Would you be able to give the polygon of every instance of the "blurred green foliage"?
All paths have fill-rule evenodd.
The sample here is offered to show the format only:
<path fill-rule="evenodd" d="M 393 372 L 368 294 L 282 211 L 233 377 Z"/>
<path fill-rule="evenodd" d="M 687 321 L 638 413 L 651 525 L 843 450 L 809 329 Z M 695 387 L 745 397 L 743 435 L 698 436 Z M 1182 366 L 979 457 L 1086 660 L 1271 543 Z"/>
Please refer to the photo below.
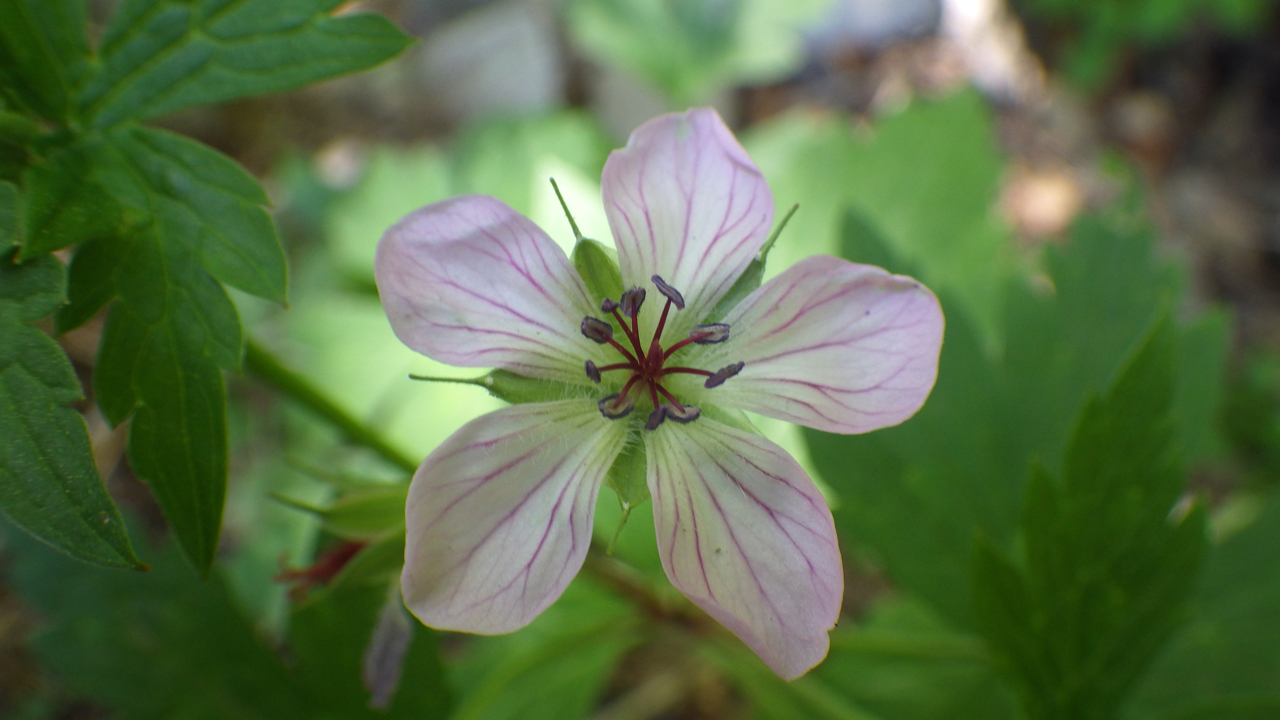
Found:
<path fill-rule="evenodd" d="M 19 535 L 7 534 L 6 549 L 12 561 L 5 579 L 45 620 L 31 642 L 45 667 L 70 689 L 132 719 L 189 718 L 440 718 L 447 718 L 450 702 L 436 648 L 435 633 L 417 625 L 405 662 L 407 678 L 386 713 L 368 709 L 369 692 L 360 685 L 360 665 L 386 592 L 386 582 L 348 582 L 311 600 L 294 611 L 286 641 L 288 661 L 241 613 L 218 574 L 205 583 L 185 565 L 173 544 L 141 554 L 153 568 L 146 574 L 128 574 L 83 564 L 56 554 Z"/>
<path fill-rule="evenodd" d="M 736 86 L 756 84 L 778 80 L 799 69 L 805 57 L 800 29 L 830 4 L 830 0 L 792 0 L 784 3 L 773 0 L 568 0 L 566 12 L 569 29 L 578 45 L 602 64 L 627 70 L 664 94 L 674 110 L 709 102 L 715 93 Z"/>
<path fill-rule="evenodd" d="M 1106 0 L 1016 0 L 1013 5 L 1033 21 L 1047 21 L 1051 26 L 1065 29 L 1068 38 L 1055 64 L 1064 75 L 1087 89 L 1096 89 L 1111 79 L 1124 52 L 1135 45 L 1147 46 L 1168 42 L 1192 30 L 1201 23 L 1210 22 L 1230 32 L 1244 34 L 1256 27 L 1274 8 L 1267 0 L 1129 0 L 1122 2 Z"/>

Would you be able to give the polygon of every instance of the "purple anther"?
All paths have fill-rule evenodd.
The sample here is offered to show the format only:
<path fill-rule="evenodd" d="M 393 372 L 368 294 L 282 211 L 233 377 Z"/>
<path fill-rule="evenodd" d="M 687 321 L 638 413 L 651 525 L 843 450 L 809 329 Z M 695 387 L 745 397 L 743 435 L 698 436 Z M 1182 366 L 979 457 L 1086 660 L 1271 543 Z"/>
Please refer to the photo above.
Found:
<path fill-rule="evenodd" d="M 691 338 L 701 335 L 705 337 L 699 337 L 693 341 L 698 344 L 713 344 L 723 342 L 729 338 L 730 326 L 724 323 L 710 323 L 695 326 L 690 333 Z"/>
<path fill-rule="evenodd" d="M 620 394 L 614 394 L 601 399 L 598 403 L 598 408 L 604 417 L 610 419 L 618 419 L 629 415 L 634 409 L 634 401 L 629 395 L 620 397 Z"/>
<path fill-rule="evenodd" d="M 735 376 L 743 369 L 745 363 L 741 361 L 727 366 L 726 366 L 717 371 L 705 381 L 704 387 L 710 389 L 723 384 L 726 380 Z"/>
<path fill-rule="evenodd" d="M 593 341 L 600 344 L 604 344 L 612 338 L 613 330 L 611 325 L 599 319 L 587 315 L 582 321 L 581 326 L 581 331 L 584 336 Z"/>
<path fill-rule="evenodd" d="M 610 314 L 619 307 L 618 303 L 609 298 L 604 298 L 601 303 L 600 308 L 603 313 L 607 315 Z"/>
<path fill-rule="evenodd" d="M 623 316 L 628 317 L 634 317 L 638 314 L 643 303 L 646 297 L 646 290 L 643 288 L 635 287 L 626 291 L 621 295 L 620 304 L 620 309 Z"/>
<path fill-rule="evenodd" d="M 644 428 L 647 430 L 654 430 L 668 417 L 668 413 L 671 406 L 664 403 L 655 408 L 649 417 Z"/>
<path fill-rule="evenodd" d="M 673 287 L 669 285 L 659 276 L 655 274 L 651 278 L 660 293 L 666 297 L 680 310 L 684 309 L 685 305 L 684 299 L 680 292 Z"/>
<path fill-rule="evenodd" d="M 667 408 L 666 413 L 666 418 L 684 424 L 690 423 L 700 417 L 701 412 L 699 408 L 689 406 L 677 407 L 673 405 L 663 405 Z"/>
<path fill-rule="evenodd" d="M 592 380 L 595 383 L 601 383 L 601 378 L 600 371 L 592 360 L 587 360 L 585 363 L 585 372 L 588 378 Z"/>

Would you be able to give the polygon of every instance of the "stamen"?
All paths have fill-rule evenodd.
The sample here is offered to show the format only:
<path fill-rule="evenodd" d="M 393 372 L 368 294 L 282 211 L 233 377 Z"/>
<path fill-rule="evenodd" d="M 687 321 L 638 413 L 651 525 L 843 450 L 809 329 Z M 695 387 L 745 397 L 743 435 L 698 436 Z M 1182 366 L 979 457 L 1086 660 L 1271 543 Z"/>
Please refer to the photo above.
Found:
<path fill-rule="evenodd" d="M 699 408 L 695 407 L 668 407 L 665 418 L 684 424 L 692 422 L 700 416 L 701 412 Z"/>
<path fill-rule="evenodd" d="M 646 297 L 646 292 L 645 288 L 635 287 L 624 292 L 621 297 L 620 305 L 620 309 L 623 315 L 634 319 L 638 314 L 643 303 Z"/>
<path fill-rule="evenodd" d="M 680 292 L 665 282 L 660 276 L 655 274 L 651 278 L 660 293 L 669 299 L 679 310 L 683 310 L 685 306 L 685 302 L 683 297 Z"/>
<path fill-rule="evenodd" d="M 715 323 L 695 326 L 689 337 L 673 345 L 665 351 L 663 358 L 667 359 L 678 350 L 692 343 L 703 344 L 710 344 L 722 342 L 729 338 L 729 325 L 721 323 Z"/>
<path fill-rule="evenodd" d="M 654 430 L 667 418 L 669 406 L 664 404 L 656 407 L 649 417 L 644 429 L 651 431 Z"/>
<path fill-rule="evenodd" d="M 616 394 L 605 397 L 598 402 L 598 406 L 603 416 L 609 419 L 618 419 L 627 416 L 634 410 L 634 400 L 626 395 L 620 394 Z"/>
<path fill-rule="evenodd" d="M 704 387 L 710 389 L 723 384 L 726 380 L 735 376 L 743 369 L 745 363 L 741 361 L 722 368 L 709 377 L 704 383 Z"/>
<path fill-rule="evenodd" d="M 584 336 L 593 341 L 600 344 L 604 344 L 608 342 L 612 339 L 613 331 L 612 327 L 606 322 L 591 316 L 587 316 L 583 318 L 581 325 L 581 331 Z"/>
<path fill-rule="evenodd" d="M 724 323 L 710 323 L 695 326 L 690 333 L 690 337 L 696 344 L 714 344 L 723 342 L 729 338 L 730 326 Z"/>
<path fill-rule="evenodd" d="M 633 328 L 636 324 L 633 319 L 632 327 L 629 327 L 625 320 L 618 312 L 618 304 L 613 304 L 612 313 L 628 338 L 640 359 L 642 360 L 646 357 L 640 347 L 640 343 L 635 330 Z M 629 353 L 627 357 L 632 357 Z"/>
<path fill-rule="evenodd" d="M 585 363 L 585 372 L 588 378 L 592 380 L 595 383 L 600 383 L 601 381 L 600 371 L 592 360 L 587 360 Z"/>
<path fill-rule="evenodd" d="M 611 314 L 619 307 L 618 303 L 609 298 L 604 298 L 601 303 L 600 310 L 606 314 Z"/>

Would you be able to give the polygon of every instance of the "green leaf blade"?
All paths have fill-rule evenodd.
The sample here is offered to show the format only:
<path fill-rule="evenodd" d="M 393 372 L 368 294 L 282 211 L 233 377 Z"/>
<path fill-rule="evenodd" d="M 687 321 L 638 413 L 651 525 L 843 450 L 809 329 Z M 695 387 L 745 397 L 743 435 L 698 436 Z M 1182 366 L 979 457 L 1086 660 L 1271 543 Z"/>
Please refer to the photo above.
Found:
<path fill-rule="evenodd" d="M 286 299 L 287 269 L 285 256 L 273 224 L 263 207 L 268 200 L 263 190 L 252 177 L 229 158 L 196 141 L 156 129 L 127 126 L 110 134 L 115 150 L 132 164 L 132 172 L 151 194 L 151 211 L 159 217 L 167 232 L 183 238 L 185 242 L 198 249 L 201 263 L 217 279 L 257 296 L 283 303 Z"/>
<path fill-rule="evenodd" d="M 87 68 L 88 54 L 84 3 L 80 0 L 15 0 L 0 5 L 0 94 L 44 118 L 55 122 L 69 120 L 72 108 L 72 98 Z"/>
<path fill-rule="evenodd" d="M 110 422 L 119 423 L 133 412 L 128 450 L 135 471 L 150 484 L 169 523 L 195 566 L 206 572 L 215 556 L 225 493 L 227 466 L 225 394 L 220 370 L 235 370 L 239 361 L 240 327 L 234 308 L 220 286 L 201 269 L 190 252 L 176 240 L 164 240 L 154 228 L 135 237 L 129 256 L 133 262 L 120 265 L 114 279 L 118 301 L 108 314 L 94 378 L 99 403 Z"/>
<path fill-rule="evenodd" d="M 1029 718 L 1113 718 L 1118 707 L 1183 616 L 1184 603 L 1194 583 L 1204 539 L 1204 511 L 1196 509 L 1181 517 L 1169 517 L 1186 481 L 1173 442 L 1176 435 L 1170 412 L 1176 389 L 1177 333 L 1168 317 L 1160 318 L 1106 395 L 1087 403 L 1068 445 L 1060 484 L 1044 470 L 1034 470 L 1026 494 L 1021 532 L 1025 554 L 1021 567 L 994 559 L 994 551 L 981 551 L 975 562 L 975 616 L 1008 677 L 1021 689 Z M 1005 598 L 1006 602 L 982 602 L 983 598 Z"/>
<path fill-rule="evenodd" d="M 22 176 L 24 202 L 22 208 L 24 237 L 19 260 L 119 233 L 123 211 L 115 200 L 92 174 L 91 159 L 85 147 L 73 146 L 54 150 L 45 160 L 29 165 Z"/>
<path fill-rule="evenodd" d="M 175 0 L 132 0 L 123 4 L 111 21 L 102 46 L 102 69 L 82 94 L 83 109 L 97 127 L 106 128 L 131 118 L 145 119 L 160 116 L 194 104 L 219 102 L 239 97 L 290 90 L 315 81 L 369 68 L 386 60 L 405 49 L 411 41 L 385 18 L 364 14 L 331 18 L 328 13 L 339 3 L 335 0 L 295 0 L 289 3 L 272 0 L 206 0 L 197 4 Z"/>
<path fill-rule="evenodd" d="M 0 512 L 25 530 L 66 554 L 94 564 L 135 568 L 143 566 L 133 552 L 118 511 L 97 473 L 84 422 L 79 413 L 65 405 L 81 397 L 80 385 L 65 355 L 45 334 L 23 323 L 45 316 L 60 300 L 64 281 L 61 263 L 47 256 L 18 266 L 7 257 L 0 259 Z"/>

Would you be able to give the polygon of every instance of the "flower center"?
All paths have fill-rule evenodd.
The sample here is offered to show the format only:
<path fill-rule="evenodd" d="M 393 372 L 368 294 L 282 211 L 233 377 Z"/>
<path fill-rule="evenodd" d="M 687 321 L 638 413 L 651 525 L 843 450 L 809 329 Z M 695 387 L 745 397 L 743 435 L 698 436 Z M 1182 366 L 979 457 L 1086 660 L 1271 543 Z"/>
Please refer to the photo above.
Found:
<path fill-rule="evenodd" d="M 613 328 L 608 322 L 592 316 L 585 316 L 581 324 L 582 334 L 597 343 L 611 345 L 621 354 L 623 361 L 599 367 L 589 359 L 585 363 L 585 374 L 594 382 L 601 383 L 601 372 L 626 371 L 630 375 L 620 392 L 601 399 L 598 404 L 601 412 L 606 418 L 617 419 L 629 415 L 634 409 L 635 402 L 632 393 L 647 394 L 654 408 L 645 426 L 646 430 L 653 430 L 668 418 L 684 424 L 700 417 L 700 409 L 680 403 L 662 384 L 666 376 L 676 374 L 692 374 L 707 377 L 704 386 L 709 389 L 719 386 L 742 370 L 744 362 L 736 362 L 714 372 L 669 363 L 673 355 L 690 344 L 712 344 L 728 340 L 730 325 L 722 323 L 696 325 L 687 337 L 664 349 L 661 345 L 662 332 L 672 307 L 679 311 L 686 306 L 681 293 L 654 274 L 651 279 L 666 301 L 656 329 L 646 351 L 640 340 L 639 313 L 646 296 L 645 289 L 637 287 L 625 291 L 617 302 L 607 298 L 601 303 L 601 311 L 614 317 L 630 345 L 629 349 L 613 337 Z"/>

